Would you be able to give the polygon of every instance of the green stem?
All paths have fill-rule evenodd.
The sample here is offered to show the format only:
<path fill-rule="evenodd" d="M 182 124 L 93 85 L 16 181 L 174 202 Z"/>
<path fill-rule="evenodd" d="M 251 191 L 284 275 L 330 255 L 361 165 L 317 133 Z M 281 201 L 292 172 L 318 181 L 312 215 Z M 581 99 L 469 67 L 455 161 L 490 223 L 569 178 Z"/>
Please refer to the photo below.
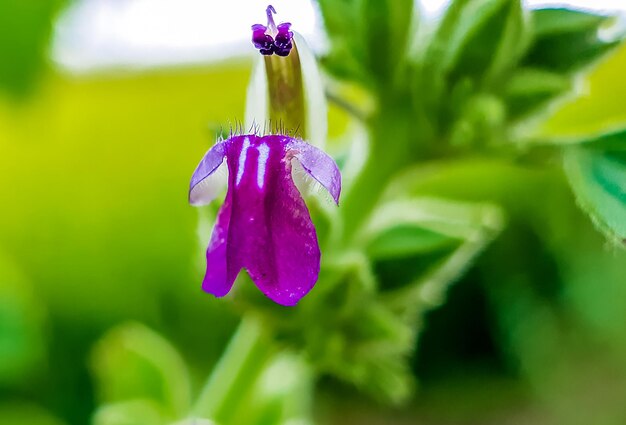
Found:
<path fill-rule="evenodd" d="M 369 120 L 368 126 L 371 130 L 369 134 L 370 151 L 366 163 L 343 200 L 340 210 L 343 217 L 343 240 L 344 246 L 349 246 L 359 230 L 370 215 L 378 202 L 393 175 L 411 162 L 416 154 L 418 140 L 408 108 L 403 107 L 404 103 L 399 99 L 393 99 L 386 102 L 381 102 L 380 112 Z"/>
<path fill-rule="evenodd" d="M 254 318 L 244 317 L 221 358 L 208 379 L 192 411 L 194 416 L 215 420 L 221 423 L 226 423 L 229 416 L 236 412 L 238 408 L 237 404 L 253 386 L 255 381 L 267 364 L 272 352 L 271 346 L 265 339 L 260 325 Z"/>

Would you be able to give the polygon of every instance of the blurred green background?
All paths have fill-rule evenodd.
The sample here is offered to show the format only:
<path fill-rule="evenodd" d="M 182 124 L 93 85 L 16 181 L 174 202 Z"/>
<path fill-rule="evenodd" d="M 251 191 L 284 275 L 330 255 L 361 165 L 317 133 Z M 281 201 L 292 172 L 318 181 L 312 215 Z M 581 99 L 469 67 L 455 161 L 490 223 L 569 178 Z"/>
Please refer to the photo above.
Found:
<path fill-rule="evenodd" d="M 49 57 L 52 26 L 65 4 L 59 1 L 0 0 L 0 423 L 34 425 L 86 424 L 99 405 L 144 386 L 175 405 L 183 390 L 163 394 L 162 371 L 187 367 L 191 390 L 196 393 L 221 354 L 239 319 L 229 304 L 200 292 L 204 243 L 197 231 L 198 212 L 187 205 L 187 187 L 191 171 L 221 129 L 242 119 L 251 61 L 244 58 L 211 64 L 135 71 L 107 70 L 78 75 L 59 71 Z M 416 393 L 406 405 L 392 408 L 378 403 L 329 377 L 321 377 L 316 394 L 314 415 L 321 424 L 626 424 L 626 255 L 609 244 L 578 207 L 562 171 L 547 159 L 548 167 L 478 152 L 464 158 L 439 158 L 414 175 L 404 175 L 404 188 L 415 194 L 464 200 L 496 202 L 506 207 L 508 227 L 450 290 L 446 303 L 424 315 L 422 333 L 410 366 L 418 382 Z M 626 116 L 625 91 L 626 49 L 622 46 L 584 80 L 589 94 L 566 106 L 540 129 L 542 135 L 577 136 L 624 123 Z M 114 350 L 144 351 L 149 347 L 165 355 L 153 365 L 158 373 L 145 370 Z M 330 140 L 339 140 L 349 128 L 347 115 L 337 107 L 330 108 Z M 379 263 L 375 272 L 392 280 L 395 267 Z"/>

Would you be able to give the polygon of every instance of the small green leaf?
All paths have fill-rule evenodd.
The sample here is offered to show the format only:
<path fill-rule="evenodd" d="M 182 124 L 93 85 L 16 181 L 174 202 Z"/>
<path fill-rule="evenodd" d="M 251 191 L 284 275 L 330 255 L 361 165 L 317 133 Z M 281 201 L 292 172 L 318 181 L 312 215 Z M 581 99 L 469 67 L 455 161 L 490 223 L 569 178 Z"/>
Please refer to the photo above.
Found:
<path fill-rule="evenodd" d="M 318 0 L 325 26 L 329 36 L 333 40 L 340 39 L 346 41 L 355 39 L 357 22 L 355 18 L 358 4 L 356 0 Z"/>
<path fill-rule="evenodd" d="M 365 85 L 387 84 L 392 81 L 396 69 L 404 60 L 410 33 L 410 28 L 413 21 L 413 0 L 318 0 L 328 35 L 332 44 L 330 53 L 323 62 L 328 70 L 340 78 L 361 82 Z"/>
<path fill-rule="evenodd" d="M 448 65 L 452 79 L 459 79 L 463 77 L 470 77 L 478 81 L 495 81 L 516 64 L 524 52 L 528 44 L 527 22 L 520 0 L 493 0 L 487 1 L 475 0 L 467 6 L 464 14 L 467 27 L 459 28 L 456 50 L 451 50 L 450 62 Z"/>
<path fill-rule="evenodd" d="M 492 226 L 499 229 L 502 224 L 502 219 L 497 208 L 489 205 L 467 203 L 424 197 L 418 197 L 410 199 L 401 199 L 388 202 L 384 204 L 374 213 L 370 222 L 364 231 L 362 237 L 366 241 L 400 225 L 411 225 L 429 230 L 454 239 L 465 239 L 473 237 L 484 226 Z"/>
<path fill-rule="evenodd" d="M 425 59 L 430 64 L 435 64 L 435 68 L 447 74 L 452 74 L 454 79 L 458 79 L 461 75 L 482 75 L 491 63 L 501 40 L 501 35 L 506 27 L 509 5 L 518 0 L 470 0 L 454 2 L 447 11 L 432 41 Z"/>
<path fill-rule="evenodd" d="M 559 34 L 568 34 L 583 31 L 596 30 L 607 20 L 607 16 L 594 14 L 577 10 L 562 8 L 546 8 L 542 9 L 536 9 L 532 11 L 533 25 L 536 38 L 551 36 Z"/>
<path fill-rule="evenodd" d="M 594 149 L 593 142 L 588 146 L 575 146 L 565 149 L 565 169 L 571 185 L 579 204 L 591 217 L 596 225 L 613 240 L 623 245 L 626 244 L 626 133 L 621 132 L 622 144 L 621 150 L 609 150 Z"/>
<path fill-rule="evenodd" d="M 380 260 L 397 258 L 437 251 L 443 248 L 452 246 L 459 241 L 459 240 L 425 228 L 417 226 L 404 225 L 400 224 L 373 238 L 367 249 L 368 256 L 374 260 Z"/>
<path fill-rule="evenodd" d="M 493 82 L 498 80 L 516 66 L 517 63 L 524 53 L 530 42 L 529 17 L 521 1 L 517 0 L 512 0 L 507 3 L 503 9 L 505 24 L 499 38 L 499 44 L 495 51 L 490 67 L 487 71 L 484 79 Z M 493 33 L 492 37 L 497 37 Z"/>
<path fill-rule="evenodd" d="M 435 33 L 430 42 L 424 59 L 429 65 L 439 70 L 442 64 L 447 62 L 446 57 L 447 53 L 451 47 L 456 36 L 464 8 L 471 0 L 452 0 L 447 8 L 443 17 Z"/>
<path fill-rule="evenodd" d="M 542 107 L 559 96 L 570 91 L 573 86 L 572 79 L 562 74 L 535 68 L 521 68 L 514 73 L 508 82 L 504 91 L 504 95 L 507 106 L 508 117 L 515 118 L 525 115 Z"/>
<path fill-rule="evenodd" d="M 190 383 L 185 365 L 180 356 L 167 340 L 141 324 L 129 323 L 109 331 L 97 344 L 92 355 L 92 370 L 95 375 L 101 401 L 105 403 L 114 403 L 140 399 L 149 400 L 159 407 L 172 419 L 183 416 L 188 412 L 190 405 Z"/>
<path fill-rule="evenodd" d="M 358 12 L 358 0 L 318 0 L 318 2 L 326 30 L 331 42 L 331 51 L 322 61 L 327 70 L 339 78 L 347 80 L 357 81 L 367 84 L 369 77 L 363 72 L 362 68 L 366 55 L 360 35 Z"/>
<path fill-rule="evenodd" d="M 539 9 L 532 12 L 532 18 L 535 29 L 534 41 L 524 61 L 527 66 L 544 68 L 561 72 L 568 72 L 575 71 L 589 64 L 616 45 L 618 42 L 604 41 L 599 38 L 598 33 L 601 25 L 608 21 L 609 17 L 564 9 Z"/>
<path fill-rule="evenodd" d="M 480 251 L 485 248 L 504 226 L 503 214 L 499 207 L 490 204 L 457 202 L 430 198 L 416 198 L 414 199 L 402 200 L 389 203 L 377 213 L 373 221 L 375 228 L 387 223 L 412 221 L 421 223 L 442 234 L 461 240 L 444 259 L 432 265 L 427 271 L 409 283 L 388 293 L 390 305 L 405 311 L 412 316 L 442 303 L 448 287 L 470 266 Z"/>
<path fill-rule="evenodd" d="M 412 21 L 414 0 L 360 0 L 361 18 L 361 35 L 355 34 L 363 42 L 367 61 L 365 65 L 379 81 L 384 83 L 393 77 L 397 65 L 402 62 L 405 57 L 405 52 L 408 42 L 409 31 Z"/>

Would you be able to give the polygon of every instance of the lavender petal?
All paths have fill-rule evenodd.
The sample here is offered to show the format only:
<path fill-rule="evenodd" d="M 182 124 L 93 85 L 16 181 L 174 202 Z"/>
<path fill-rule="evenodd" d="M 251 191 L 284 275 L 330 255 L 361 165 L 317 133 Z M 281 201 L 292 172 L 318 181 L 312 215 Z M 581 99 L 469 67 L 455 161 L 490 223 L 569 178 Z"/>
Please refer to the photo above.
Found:
<path fill-rule="evenodd" d="M 341 189 L 341 174 L 335 162 L 331 157 L 321 150 L 309 144 L 297 139 L 288 139 L 287 148 L 290 155 L 298 159 L 304 170 L 322 185 L 330 194 L 338 205 Z"/>
<path fill-rule="evenodd" d="M 225 180 L 222 175 L 216 172 L 220 167 L 224 161 L 228 148 L 230 139 L 216 143 L 206 154 L 197 167 L 192 176 L 188 195 L 190 204 L 196 206 L 205 205 L 209 203 L 214 199 L 224 186 Z"/>

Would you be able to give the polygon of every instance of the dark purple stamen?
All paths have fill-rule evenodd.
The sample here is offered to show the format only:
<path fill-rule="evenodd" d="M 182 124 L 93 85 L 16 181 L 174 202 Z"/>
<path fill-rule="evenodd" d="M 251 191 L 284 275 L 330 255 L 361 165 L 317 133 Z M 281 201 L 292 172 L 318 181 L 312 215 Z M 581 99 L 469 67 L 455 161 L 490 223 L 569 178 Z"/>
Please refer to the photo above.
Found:
<path fill-rule="evenodd" d="M 270 35 L 265 33 L 268 28 L 260 24 L 256 24 L 252 26 L 253 35 L 252 36 L 252 41 L 255 47 L 260 50 L 261 53 L 265 55 L 270 55 L 273 53 L 274 45 L 274 39 Z"/>
<path fill-rule="evenodd" d="M 275 49 L 275 53 L 280 56 L 287 56 L 291 50 L 293 46 L 292 40 L 294 32 L 290 31 L 291 23 L 280 23 L 277 28 L 278 33 L 276 34 L 274 43 Z"/>
<path fill-rule="evenodd" d="M 276 12 L 273 6 L 269 5 L 266 10 L 268 21 L 267 26 L 260 24 L 256 24 L 252 26 L 252 41 L 254 46 L 264 55 L 271 55 L 275 53 L 279 56 L 288 56 L 293 46 L 293 33 L 290 29 L 291 23 L 280 23 L 277 27 L 272 17 Z"/>

